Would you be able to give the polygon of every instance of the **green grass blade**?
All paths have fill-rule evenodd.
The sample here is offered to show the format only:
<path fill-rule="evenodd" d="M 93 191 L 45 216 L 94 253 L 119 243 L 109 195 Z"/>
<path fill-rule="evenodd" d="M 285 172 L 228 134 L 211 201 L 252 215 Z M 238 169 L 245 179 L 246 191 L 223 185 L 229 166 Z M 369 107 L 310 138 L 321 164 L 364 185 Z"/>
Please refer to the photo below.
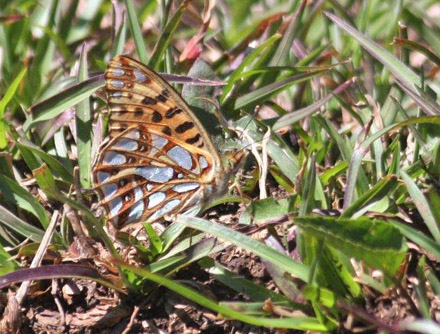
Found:
<path fill-rule="evenodd" d="M 325 331 L 330 329 L 316 319 L 308 317 L 292 317 L 280 319 L 276 318 L 271 318 L 253 317 L 221 306 L 217 303 L 192 289 L 189 288 L 177 282 L 139 268 L 120 263 L 121 266 L 144 278 L 152 281 L 167 288 L 188 299 L 202 306 L 219 313 L 226 317 L 234 319 L 256 326 L 261 326 L 275 328 L 295 329 L 304 330 Z"/>
<path fill-rule="evenodd" d="M 0 205 L 0 222 L 12 230 L 26 238 L 28 238 L 35 242 L 41 242 L 44 235 L 44 231 L 39 229 L 32 225 L 24 221 L 7 210 L 7 209 Z"/>
<path fill-rule="evenodd" d="M 335 24 L 341 28 L 360 43 L 363 47 L 389 69 L 395 77 L 405 83 L 409 86 L 414 88 L 421 85 L 419 76 L 415 73 L 403 63 L 396 58 L 389 52 L 375 42 L 364 34 L 360 32 L 354 27 L 347 22 L 328 12 L 324 14 L 331 19 Z"/>
<path fill-rule="evenodd" d="M 17 183 L 13 180 L 4 175 L 0 175 L 0 189 L 3 195 L 10 201 L 16 205 L 20 208 L 27 211 L 31 213 L 38 218 L 43 228 L 47 228 L 50 220 L 43 206 L 27 191 Z"/>
<path fill-rule="evenodd" d="M 261 103 L 260 104 L 267 100 L 271 97 L 288 88 L 293 85 L 306 81 L 321 74 L 326 71 L 321 70 L 316 71 L 312 71 L 308 73 L 303 73 L 296 75 L 290 77 L 267 85 L 256 90 L 246 94 L 238 98 L 235 102 L 234 106 L 234 110 L 245 108 L 249 108 L 256 104 Z"/>
<path fill-rule="evenodd" d="M 132 0 L 125 0 L 125 4 L 127 11 L 127 16 L 130 29 L 132 35 L 135 43 L 136 49 L 139 59 L 142 63 L 147 64 L 148 58 L 146 51 L 146 45 L 145 45 L 140 26 L 134 6 Z"/>
<path fill-rule="evenodd" d="M 91 150 L 92 140 L 91 136 L 92 132 L 92 123 L 93 119 L 90 108 L 90 101 L 88 97 L 77 104 L 76 109 L 76 117 L 77 151 L 79 171 L 79 180 L 82 187 L 86 189 L 90 188 L 91 184 Z M 78 74 L 78 82 L 83 82 L 88 79 L 87 60 L 87 54 L 83 45 L 83 48 L 80 57 L 80 62 Z"/>
<path fill-rule="evenodd" d="M 352 216 L 358 211 L 362 209 L 362 207 L 367 206 L 371 204 L 380 200 L 386 196 L 389 196 L 389 193 L 395 189 L 397 185 L 397 177 L 393 175 L 387 175 L 379 181 L 372 187 L 368 191 L 363 194 L 349 207 L 344 211 L 340 217 L 341 219 L 348 218 Z"/>
<path fill-rule="evenodd" d="M 27 72 L 27 68 L 23 68 L 14 80 L 5 93 L 3 97 L 0 102 L 0 149 L 5 149 L 7 145 L 6 136 L 6 130 L 4 117 L 4 113 L 7 105 L 11 101 L 17 90 L 19 85 Z"/>
<path fill-rule="evenodd" d="M 32 106 L 29 111 L 32 115 L 32 118 L 30 118 L 24 123 L 23 127 L 26 132 L 29 128 L 34 127 L 44 121 L 49 120 L 57 116 L 65 110 L 72 107 L 91 95 L 99 88 L 103 87 L 105 83 L 103 74 L 98 76 L 92 77 L 84 81 L 74 85 L 59 93 L 51 97 Z"/>
<path fill-rule="evenodd" d="M 440 222 L 436 221 L 435 217 L 429 204 L 426 198 L 416 184 L 410 177 L 410 176 L 403 171 L 401 171 L 400 174 L 402 178 L 406 185 L 408 192 L 412 199 L 417 209 L 422 217 L 425 224 L 434 238 L 439 245 L 440 243 L 440 229 L 439 224 Z"/>
<path fill-rule="evenodd" d="M 305 281 L 308 279 L 308 267 L 273 249 L 260 242 L 253 239 L 243 234 L 237 232 L 224 226 L 198 218 L 181 215 L 177 215 L 176 221 L 188 227 L 196 229 L 210 234 L 224 241 L 230 242 L 259 256 L 278 265 L 293 275 Z"/>
<path fill-rule="evenodd" d="M 156 43 L 151 57 L 148 63 L 149 66 L 155 69 L 158 69 L 159 64 L 163 57 L 167 49 L 171 42 L 172 37 L 178 26 L 187 7 L 189 2 L 188 0 L 184 0 L 180 5 L 176 11 L 167 23 L 159 38 Z"/>
<path fill-rule="evenodd" d="M 375 133 L 362 142 L 359 146 L 355 151 L 351 159 L 347 179 L 347 183 L 346 190 L 344 198 L 344 210 L 348 208 L 352 204 L 354 200 L 354 191 L 360 168 L 362 161 L 362 159 L 366 152 L 368 147 L 376 140 L 385 134 L 392 131 L 414 124 L 435 124 L 440 125 L 440 116 L 423 116 L 398 123 L 387 127 Z"/>

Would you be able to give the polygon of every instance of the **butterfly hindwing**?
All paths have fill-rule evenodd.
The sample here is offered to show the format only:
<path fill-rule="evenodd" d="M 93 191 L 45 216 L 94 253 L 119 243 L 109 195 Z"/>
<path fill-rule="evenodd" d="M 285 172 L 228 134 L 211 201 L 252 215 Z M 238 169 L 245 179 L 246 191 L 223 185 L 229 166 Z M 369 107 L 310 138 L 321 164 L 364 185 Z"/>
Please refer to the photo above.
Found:
<path fill-rule="evenodd" d="M 141 220 L 153 221 L 190 205 L 201 198 L 211 186 L 204 180 L 210 173 L 210 166 L 203 150 L 192 148 L 191 154 L 188 146 L 171 137 L 167 137 L 159 132 L 147 131 L 142 125 L 129 128 L 108 142 L 100 154 L 94 171 L 96 188 L 100 194 L 101 203 L 107 210 L 109 219 L 117 226 L 121 226 Z"/>

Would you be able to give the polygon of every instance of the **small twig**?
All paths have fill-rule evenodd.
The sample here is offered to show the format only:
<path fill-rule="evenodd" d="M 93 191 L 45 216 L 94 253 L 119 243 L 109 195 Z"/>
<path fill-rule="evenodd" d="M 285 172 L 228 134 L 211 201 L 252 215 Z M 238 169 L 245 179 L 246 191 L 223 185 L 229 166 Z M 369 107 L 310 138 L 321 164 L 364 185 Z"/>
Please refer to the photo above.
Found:
<path fill-rule="evenodd" d="M 5 309 L 2 322 L 0 324 L 0 329 L 4 332 L 16 332 L 20 322 L 20 306 L 25 296 L 32 281 L 23 281 L 15 296 L 9 296 L 8 303 Z M 45 233 L 37 251 L 30 265 L 30 268 L 38 267 L 41 263 L 42 259 L 49 244 L 52 238 L 59 215 L 58 211 L 54 211 L 49 225 Z"/>
<path fill-rule="evenodd" d="M 59 215 L 59 213 L 56 209 L 53 214 L 49 225 L 45 233 L 37 251 L 30 265 L 30 268 L 38 267 L 41 263 L 42 259 L 51 240 L 54 232 Z M 20 305 L 23 299 L 26 294 L 31 281 L 24 281 L 19 288 L 15 297 L 19 305 Z"/>
<path fill-rule="evenodd" d="M 133 310 L 132 315 L 131 314 L 130 320 L 123 332 L 120 334 L 128 334 L 132 328 L 134 324 L 134 322 L 140 310 L 140 308 L 139 306 L 135 306 Z"/>
<path fill-rule="evenodd" d="M 65 312 L 63 308 L 62 304 L 59 298 L 57 293 L 59 289 L 58 280 L 56 279 L 52 281 L 52 284 L 51 293 L 54 299 L 56 305 L 61 317 L 61 323 L 60 325 L 64 327 L 66 323 L 66 319 Z"/>
<path fill-rule="evenodd" d="M 267 197 L 266 183 L 268 171 L 268 158 L 267 145 L 271 135 L 271 129 L 269 126 L 268 129 L 264 136 L 261 144 L 262 148 L 262 152 L 261 154 L 262 158 L 261 173 L 259 181 L 260 195 L 260 199 L 266 199 Z"/>

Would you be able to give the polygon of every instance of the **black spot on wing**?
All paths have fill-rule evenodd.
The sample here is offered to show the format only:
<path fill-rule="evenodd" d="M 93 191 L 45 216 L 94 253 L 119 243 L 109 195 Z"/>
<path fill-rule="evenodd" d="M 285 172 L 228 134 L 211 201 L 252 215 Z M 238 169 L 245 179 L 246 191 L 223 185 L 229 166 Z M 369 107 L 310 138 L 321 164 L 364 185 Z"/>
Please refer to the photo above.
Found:
<path fill-rule="evenodd" d="M 175 128 L 175 130 L 176 132 L 181 134 L 194 127 L 194 123 L 189 121 L 182 123 Z"/>
<path fill-rule="evenodd" d="M 162 116 L 159 112 L 155 110 L 152 115 L 152 121 L 156 123 L 160 122 L 160 120 L 161 122 L 163 118 Z"/>
<path fill-rule="evenodd" d="M 187 139 L 186 138 L 186 142 L 189 144 L 193 144 L 197 142 L 198 142 L 201 137 L 200 134 L 195 134 L 197 135 L 191 138 Z"/>
<path fill-rule="evenodd" d="M 146 96 L 148 97 L 145 97 L 142 101 L 143 104 L 148 105 L 153 105 L 157 104 L 157 100 L 153 98 Z"/>
<path fill-rule="evenodd" d="M 182 110 L 178 108 L 171 108 L 167 110 L 165 114 L 165 117 L 169 119 L 174 117 L 176 115 L 182 112 Z"/>
<path fill-rule="evenodd" d="M 160 94 L 155 97 L 156 100 L 161 102 L 164 103 L 168 100 L 168 98 Z"/>
<path fill-rule="evenodd" d="M 171 134 L 171 129 L 167 126 L 166 126 L 162 129 L 162 133 L 167 134 L 165 135 L 171 136 L 172 132 Z"/>

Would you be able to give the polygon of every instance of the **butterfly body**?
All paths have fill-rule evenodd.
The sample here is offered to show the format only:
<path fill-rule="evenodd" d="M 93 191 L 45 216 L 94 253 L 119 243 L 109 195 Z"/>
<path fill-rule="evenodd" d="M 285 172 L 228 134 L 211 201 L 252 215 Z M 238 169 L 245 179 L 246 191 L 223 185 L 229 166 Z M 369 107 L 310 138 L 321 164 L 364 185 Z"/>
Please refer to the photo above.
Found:
<path fill-rule="evenodd" d="M 93 183 L 98 192 L 101 204 L 107 212 L 107 219 L 119 228 L 142 221 L 152 222 L 160 220 L 165 217 L 197 207 L 203 207 L 205 203 L 224 192 L 231 172 L 236 163 L 223 162 L 208 133 L 183 99 L 162 77 L 144 65 L 126 56 L 117 56 L 110 62 L 105 74 L 107 102 L 109 110 L 109 128 L 107 141 L 102 145 L 93 169 Z"/>

